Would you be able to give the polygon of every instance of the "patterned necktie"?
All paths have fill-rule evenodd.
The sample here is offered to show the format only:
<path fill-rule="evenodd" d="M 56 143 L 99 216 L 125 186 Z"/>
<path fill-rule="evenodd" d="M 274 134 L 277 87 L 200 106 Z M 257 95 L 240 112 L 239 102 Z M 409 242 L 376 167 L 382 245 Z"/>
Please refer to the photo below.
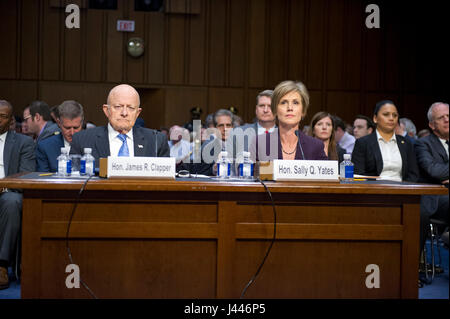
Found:
<path fill-rule="evenodd" d="M 127 143 L 127 136 L 124 134 L 120 134 L 117 136 L 123 143 L 119 151 L 118 156 L 129 156 L 129 151 Z"/>

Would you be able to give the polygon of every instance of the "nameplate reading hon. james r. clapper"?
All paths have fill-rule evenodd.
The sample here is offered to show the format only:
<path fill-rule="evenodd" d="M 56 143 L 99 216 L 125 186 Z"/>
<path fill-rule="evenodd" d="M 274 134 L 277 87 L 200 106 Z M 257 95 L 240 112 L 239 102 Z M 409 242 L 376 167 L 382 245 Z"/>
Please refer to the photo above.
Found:
<path fill-rule="evenodd" d="M 113 157 L 109 156 L 107 159 L 107 177 L 123 177 L 148 178 L 175 179 L 175 164 L 176 166 L 175 158 L 167 157 Z"/>

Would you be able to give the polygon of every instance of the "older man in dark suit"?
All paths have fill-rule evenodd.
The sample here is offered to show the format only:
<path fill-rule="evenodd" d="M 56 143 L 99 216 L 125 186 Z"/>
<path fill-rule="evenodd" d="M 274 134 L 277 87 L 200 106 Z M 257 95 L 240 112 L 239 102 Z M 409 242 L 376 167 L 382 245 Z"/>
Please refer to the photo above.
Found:
<path fill-rule="evenodd" d="M 431 105 L 427 115 L 432 133 L 416 141 L 415 148 L 417 159 L 421 172 L 421 180 L 428 183 L 449 185 L 449 105 L 444 103 L 439 102 Z M 430 222 L 430 218 L 439 219 L 445 221 L 448 225 L 449 219 L 449 195 L 442 195 L 440 196 L 422 196 L 421 205 L 421 224 L 420 249 L 424 245 L 426 237 L 426 230 Z"/>
<path fill-rule="evenodd" d="M 9 126 L 12 119 L 13 110 L 11 104 L 4 100 L 0 100 L 0 179 L 10 175 L 22 172 L 30 172 L 35 171 L 34 143 L 31 137 L 16 133 L 15 131 L 9 130 Z M 22 206 L 22 194 L 15 190 L 0 188 L 0 289 L 6 289 L 9 285 L 9 280 L 7 270 L 12 261 L 17 245 L 18 236 L 20 229 L 20 222 Z"/>
<path fill-rule="evenodd" d="M 108 125 L 78 132 L 73 136 L 70 154 L 82 154 L 85 148 L 91 148 L 95 161 L 96 168 L 98 167 L 99 159 L 110 156 L 137 156 L 160 157 L 170 157 L 170 151 L 168 146 L 167 137 L 163 134 L 154 130 L 141 127 L 134 127 L 135 122 L 141 111 L 139 93 L 131 86 L 126 84 L 122 84 L 115 87 L 110 91 L 107 99 L 107 103 L 103 105 L 103 111 L 109 121 Z"/>

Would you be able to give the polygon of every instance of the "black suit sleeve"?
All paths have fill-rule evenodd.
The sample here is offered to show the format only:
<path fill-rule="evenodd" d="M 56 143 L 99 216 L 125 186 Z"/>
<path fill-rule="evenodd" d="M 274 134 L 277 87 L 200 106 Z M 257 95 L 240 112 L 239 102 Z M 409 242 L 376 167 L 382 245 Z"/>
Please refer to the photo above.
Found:
<path fill-rule="evenodd" d="M 29 137 L 25 137 L 22 144 L 20 149 L 19 162 L 19 172 L 34 172 L 36 168 L 35 153 L 35 145 L 34 141 L 30 138 Z"/>
<path fill-rule="evenodd" d="M 351 159 L 354 165 L 354 173 L 360 175 L 367 175 L 366 172 L 366 166 L 365 159 L 367 155 L 366 154 L 366 143 L 362 142 L 362 140 L 360 139 L 356 139 L 354 148 L 352 154 Z"/>
<path fill-rule="evenodd" d="M 432 179 L 436 181 L 441 182 L 449 178 L 449 167 L 448 163 L 440 162 L 433 156 L 433 151 L 432 146 L 429 140 L 427 141 L 420 139 L 415 142 L 415 149 L 417 161 L 420 168 L 428 174 Z"/>
<path fill-rule="evenodd" d="M 170 150 L 168 145 L 168 141 L 166 135 L 163 134 L 158 132 L 156 138 L 157 136 L 158 142 L 157 141 L 158 147 L 158 152 L 157 157 L 170 157 Z"/>
<path fill-rule="evenodd" d="M 80 139 L 81 134 L 78 134 L 82 132 L 82 131 L 75 133 L 72 137 L 72 142 L 70 148 L 70 154 L 82 154 L 81 150 L 81 146 Z"/>
<path fill-rule="evenodd" d="M 41 143 L 38 143 L 35 154 L 36 156 L 36 171 L 39 172 L 50 172 L 50 168 L 48 163 L 48 158 L 45 152 L 42 148 L 41 145 Z"/>
<path fill-rule="evenodd" d="M 417 164 L 416 155 L 414 150 L 414 146 L 410 141 L 406 140 L 407 146 L 408 146 L 407 151 L 407 173 L 404 179 L 406 181 L 412 182 L 416 182 L 418 181 L 420 176 L 419 169 Z"/>

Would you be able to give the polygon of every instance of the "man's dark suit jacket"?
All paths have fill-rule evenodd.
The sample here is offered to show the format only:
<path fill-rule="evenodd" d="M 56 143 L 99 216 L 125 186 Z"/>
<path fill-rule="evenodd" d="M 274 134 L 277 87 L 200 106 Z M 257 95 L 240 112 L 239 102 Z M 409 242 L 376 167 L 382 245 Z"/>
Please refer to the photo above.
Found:
<path fill-rule="evenodd" d="M 357 174 L 371 176 L 379 176 L 383 169 L 383 160 L 377 137 L 376 130 L 372 134 L 359 138 L 356 140 L 354 149 L 352 153 L 352 161 L 354 164 L 354 173 Z M 417 182 L 419 178 L 419 171 L 413 146 L 410 142 L 400 135 L 396 135 L 397 144 L 402 158 L 402 181 Z"/>
<path fill-rule="evenodd" d="M 36 171 L 41 172 L 57 172 L 58 168 L 57 158 L 61 153 L 61 148 L 64 147 L 64 140 L 62 134 L 58 134 L 47 138 L 41 141 L 37 144 L 36 151 Z"/>
<path fill-rule="evenodd" d="M 443 181 L 449 179 L 449 159 L 443 145 L 435 134 L 433 133 L 416 141 L 415 148 L 417 159 L 420 168 L 421 180 L 428 183 L 439 184 Z"/>
<path fill-rule="evenodd" d="M 84 130 L 73 134 L 70 154 L 84 154 L 84 148 L 92 148 L 92 155 L 95 159 L 95 164 L 97 168 L 99 164 L 99 158 L 105 158 L 110 156 L 110 149 L 108 133 L 108 126 L 102 126 Z M 140 127 L 133 127 L 134 156 L 153 157 L 170 157 L 170 150 L 168 144 L 167 137 L 161 133 L 151 129 Z"/>
<path fill-rule="evenodd" d="M 415 148 L 417 159 L 419 165 L 420 171 L 421 182 L 436 184 L 440 184 L 444 181 L 449 179 L 449 159 L 443 145 L 435 134 L 431 132 L 431 134 L 416 141 Z M 427 195 L 422 196 L 421 207 L 427 215 L 433 215 L 438 209 L 438 203 L 440 196 Z M 448 204 L 448 196 L 441 196 L 441 200 L 447 200 Z"/>
<path fill-rule="evenodd" d="M 55 132 L 60 132 L 60 127 L 59 129 L 58 125 L 51 121 L 48 121 L 44 127 L 44 128 L 40 135 L 37 137 L 36 142 L 37 143 L 46 139 L 50 137 L 55 135 Z"/>
<path fill-rule="evenodd" d="M 12 175 L 21 172 L 31 172 L 35 171 L 35 145 L 32 138 L 28 136 L 21 134 L 17 133 L 14 131 L 8 131 L 6 138 L 4 147 L 3 156 L 5 175 L 6 176 Z"/>

